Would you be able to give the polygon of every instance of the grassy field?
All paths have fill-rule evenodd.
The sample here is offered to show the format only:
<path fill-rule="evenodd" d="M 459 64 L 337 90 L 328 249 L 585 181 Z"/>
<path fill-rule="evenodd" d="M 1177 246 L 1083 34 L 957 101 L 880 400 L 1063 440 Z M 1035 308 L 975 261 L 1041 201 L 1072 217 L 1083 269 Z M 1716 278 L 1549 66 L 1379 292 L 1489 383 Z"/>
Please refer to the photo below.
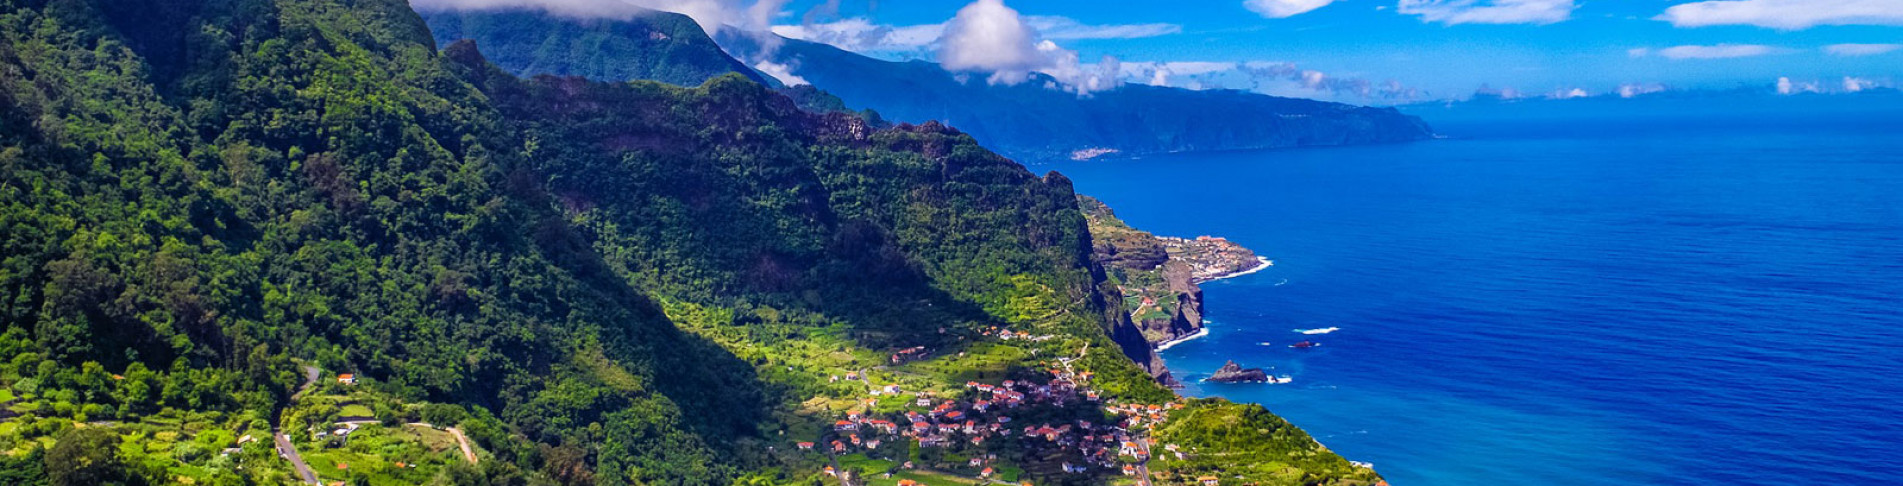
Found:
<path fill-rule="evenodd" d="M 328 443 L 300 450 L 314 471 L 325 481 L 350 481 L 360 477 L 377 486 L 394 486 L 426 483 L 443 467 L 453 462 L 464 460 L 454 437 L 446 432 L 422 427 L 408 426 L 385 427 L 380 425 L 365 425 L 354 432 L 340 445 Z"/>

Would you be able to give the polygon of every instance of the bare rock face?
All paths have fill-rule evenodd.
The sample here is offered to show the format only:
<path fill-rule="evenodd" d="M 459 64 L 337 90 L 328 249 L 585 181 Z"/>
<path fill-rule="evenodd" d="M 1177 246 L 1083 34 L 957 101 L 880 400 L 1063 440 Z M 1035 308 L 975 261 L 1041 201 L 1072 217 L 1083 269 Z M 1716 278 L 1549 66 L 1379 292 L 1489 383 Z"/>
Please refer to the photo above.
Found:
<path fill-rule="evenodd" d="M 1246 369 L 1231 360 L 1213 374 L 1206 381 L 1222 383 L 1256 383 L 1269 381 L 1265 371 L 1258 368 L 1250 368 Z"/>

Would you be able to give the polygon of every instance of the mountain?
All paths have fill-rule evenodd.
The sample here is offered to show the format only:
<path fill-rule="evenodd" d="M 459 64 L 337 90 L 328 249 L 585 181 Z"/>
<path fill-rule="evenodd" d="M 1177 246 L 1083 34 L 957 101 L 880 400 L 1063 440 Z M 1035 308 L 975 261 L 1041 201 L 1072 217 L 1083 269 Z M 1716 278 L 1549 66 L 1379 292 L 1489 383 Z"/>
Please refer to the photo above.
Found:
<path fill-rule="evenodd" d="M 160 484 L 805 484 L 890 473 L 931 484 L 968 483 L 992 466 L 1005 481 L 1096 485 L 1117 479 L 1117 442 L 1152 436 L 1195 452 L 1150 461 L 1152 476 L 1176 484 L 1210 473 L 1262 484 L 1362 486 L 1380 481 L 1259 406 L 1177 398 L 1151 376 L 1162 371 L 1099 263 L 1070 182 L 1059 174 L 1036 175 L 941 123 L 882 127 L 849 113 L 815 113 L 768 87 L 731 72 L 693 86 L 510 74 L 469 41 L 439 47 L 425 22 L 402 0 L 0 0 L 0 337 L 0 483 L 25 485 Z M 1001 434 L 1003 424 L 1044 427 L 1036 434 Z"/>
<path fill-rule="evenodd" d="M 472 11 L 447 10 L 422 12 L 432 34 L 442 46 L 462 39 L 473 40 L 493 62 L 518 75 L 546 74 L 584 77 L 596 80 L 650 80 L 693 87 L 725 73 L 739 73 L 763 85 L 774 82 L 727 55 L 689 16 L 651 10 L 620 20 L 565 18 L 537 9 Z"/>
<path fill-rule="evenodd" d="M 879 60 L 818 43 L 776 38 L 776 49 L 763 49 L 757 36 L 724 31 L 716 39 L 732 53 L 743 59 L 763 58 L 789 67 L 793 74 L 837 96 L 855 108 L 874 110 L 889 120 L 911 122 L 938 120 L 971 134 L 989 148 L 1024 160 L 1052 160 L 1112 151 L 1125 155 L 1189 151 L 1250 149 L 1411 141 L 1431 137 L 1432 131 L 1423 121 L 1388 108 L 1372 108 L 1302 99 L 1284 98 L 1231 90 L 1194 90 L 1133 84 L 1084 96 L 1048 87 L 1056 82 L 1043 74 L 1015 86 L 991 86 L 971 76 L 962 76 L 925 61 L 896 62 Z"/>

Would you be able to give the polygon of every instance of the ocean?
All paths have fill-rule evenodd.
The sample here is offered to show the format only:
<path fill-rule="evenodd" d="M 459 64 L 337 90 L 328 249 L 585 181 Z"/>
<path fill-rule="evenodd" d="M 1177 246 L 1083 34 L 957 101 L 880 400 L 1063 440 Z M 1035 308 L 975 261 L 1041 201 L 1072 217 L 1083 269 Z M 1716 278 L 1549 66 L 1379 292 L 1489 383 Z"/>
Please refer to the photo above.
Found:
<path fill-rule="evenodd" d="M 1903 146 L 1903 110 L 1848 113 L 1791 113 L 1770 117 L 1705 112 L 1650 116 L 1427 118 L 1446 139 L 1396 145 L 1191 154 L 1045 165 L 1072 177 L 1079 192 L 1102 198 L 1132 225 L 1166 236 L 1220 235 L 1237 241 L 1276 261 L 1267 271 L 1205 284 L 1209 335 L 1162 352 L 1189 394 L 1261 403 L 1350 459 L 1369 462 L 1395 485 L 1703 485 L 1884 484 L 1903 474 Z M 1228 360 L 1294 377 L 1284 385 L 1195 383 Z M 1324 336 L 1293 333 L 1293 329 L 1340 327 Z M 1304 339 L 1322 344 L 1306 351 L 1287 347 Z"/>

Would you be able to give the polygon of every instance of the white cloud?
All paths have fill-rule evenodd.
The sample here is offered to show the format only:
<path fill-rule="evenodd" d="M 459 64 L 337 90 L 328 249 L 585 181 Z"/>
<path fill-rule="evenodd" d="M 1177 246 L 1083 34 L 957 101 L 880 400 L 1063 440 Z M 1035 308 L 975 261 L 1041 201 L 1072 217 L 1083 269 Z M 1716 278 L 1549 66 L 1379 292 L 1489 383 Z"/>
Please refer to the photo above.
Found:
<path fill-rule="evenodd" d="M 793 68 L 787 64 L 776 63 L 763 60 L 752 66 L 755 70 L 773 77 L 788 86 L 797 86 L 810 84 L 807 80 L 793 73 Z"/>
<path fill-rule="evenodd" d="M 1330 4 L 1335 0 L 1244 0 L 1244 6 L 1266 18 L 1285 18 L 1311 11 Z"/>
<path fill-rule="evenodd" d="M 945 25 L 944 33 L 938 40 L 937 59 L 945 69 L 956 72 L 990 72 L 989 83 L 1011 85 L 1021 83 L 1029 77 L 1030 72 L 1049 65 L 1049 59 L 1039 50 L 1040 38 L 1017 11 L 1003 4 L 1002 0 L 977 0 L 959 10 L 954 18 Z"/>
<path fill-rule="evenodd" d="M 1787 77 L 1779 77 L 1776 83 L 1776 90 L 1778 94 L 1787 95 L 1806 93 L 1819 93 L 1823 91 L 1821 83 L 1813 81 L 1805 82 L 1794 81 Z"/>
<path fill-rule="evenodd" d="M 1561 88 L 1547 95 L 1548 98 L 1557 99 L 1564 99 L 1585 98 L 1591 96 L 1589 92 L 1582 88 L 1573 88 L 1569 89 Z"/>
<path fill-rule="evenodd" d="M 1573 0 L 1399 0 L 1397 7 L 1399 13 L 1419 16 L 1424 22 L 1438 22 L 1450 25 L 1471 23 L 1484 24 L 1550 24 L 1567 20 L 1576 7 Z"/>
<path fill-rule="evenodd" d="M 1783 49 L 1763 45 L 1747 44 L 1719 44 L 1710 46 L 1700 45 L 1684 45 L 1658 49 L 1641 48 L 1628 50 L 1628 55 L 1635 58 L 1655 56 L 1673 60 L 1708 59 L 1723 59 L 1751 57 L 1787 52 Z"/>
<path fill-rule="evenodd" d="M 1060 16 L 1028 16 L 1026 22 L 1044 38 L 1058 40 L 1093 39 L 1131 39 L 1155 37 L 1180 33 L 1182 29 L 1181 25 L 1162 23 L 1091 25 L 1082 23 L 1074 19 Z"/>
<path fill-rule="evenodd" d="M 1335 98 L 1339 97 L 1364 99 L 1407 100 L 1419 98 L 1421 93 L 1396 81 L 1373 82 L 1359 77 L 1331 75 L 1320 71 L 1306 69 L 1289 62 L 1251 61 L 1247 62 L 1123 62 L 1121 71 L 1125 79 L 1150 85 L 1197 89 L 1221 88 L 1241 89 L 1274 95 Z"/>
<path fill-rule="evenodd" d="M 1823 47 L 1823 51 L 1834 56 L 1849 57 L 1880 55 L 1903 49 L 1903 44 L 1835 44 Z"/>
<path fill-rule="evenodd" d="M 854 52 L 881 54 L 900 54 L 895 57 L 924 57 L 944 34 L 947 23 L 900 26 L 877 24 L 866 18 L 856 17 L 821 23 L 805 23 L 797 25 L 776 25 L 770 28 L 773 33 L 789 38 L 823 43 Z M 1058 16 L 1022 16 L 1022 23 L 1035 30 L 1040 38 L 1057 40 L 1094 39 L 1128 39 L 1152 37 L 1181 33 L 1181 25 L 1159 23 L 1091 25 L 1070 18 Z"/>
<path fill-rule="evenodd" d="M 1858 77 L 1846 76 L 1842 78 L 1842 89 L 1846 92 L 1853 93 L 1863 91 L 1869 89 L 1883 87 L 1884 84 L 1872 79 Z"/>
<path fill-rule="evenodd" d="M 1854 76 L 1843 76 L 1839 81 L 1819 80 L 1800 80 L 1787 77 L 1779 77 L 1775 84 L 1775 89 L 1778 94 L 1789 95 L 1810 93 L 1827 94 L 1838 94 L 1855 93 L 1875 89 L 1892 88 L 1896 85 L 1889 79 L 1870 78 Z"/>
<path fill-rule="evenodd" d="M 922 51 L 938 39 L 943 33 L 943 24 L 935 24 L 899 27 L 876 24 L 865 18 L 850 18 L 832 22 L 796 25 L 777 25 L 770 28 L 773 33 L 789 38 L 827 44 L 854 52 L 891 52 Z"/>
<path fill-rule="evenodd" d="M 1670 88 L 1665 85 L 1657 83 L 1624 83 L 1617 87 L 1616 92 L 1621 98 L 1631 98 L 1643 95 L 1668 91 Z"/>
<path fill-rule="evenodd" d="M 1029 80 L 1034 72 L 1050 76 L 1055 81 L 1046 87 L 1087 95 L 1094 92 L 1113 89 L 1122 85 L 1120 61 L 1107 55 L 1095 64 L 1083 64 L 1077 51 L 1065 49 L 1041 35 L 1034 25 L 1039 20 L 1023 16 L 998 0 L 977 0 L 958 11 L 955 17 L 944 25 L 942 35 L 932 44 L 936 46 L 936 60 L 947 70 L 959 74 L 976 73 L 987 74 L 986 82 L 995 85 L 1015 85 Z M 1110 32 L 1080 29 L 1075 22 L 1058 22 L 1056 27 L 1071 29 L 1069 36 L 1140 35 L 1144 33 L 1131 31 Z"/>
<path fill-rule="evenodd" d="M 1749 25 L 1784 30 L 1798 30 L 1820 25 L 1903 25 L 1903 1 L 1893 0 L 1714 0 L 1676 5 L 1669 8 L 1654 19 L 1670 22 L 1677 27 L 1698 27 L 1718 25 Z"/>

